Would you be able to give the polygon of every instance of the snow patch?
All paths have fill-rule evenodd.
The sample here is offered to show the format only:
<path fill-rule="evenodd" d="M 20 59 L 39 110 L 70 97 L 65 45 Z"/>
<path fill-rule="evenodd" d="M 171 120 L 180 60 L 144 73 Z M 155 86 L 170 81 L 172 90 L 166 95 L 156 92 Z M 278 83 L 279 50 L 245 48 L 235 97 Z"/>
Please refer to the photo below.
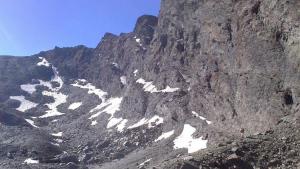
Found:
<path fill-rule="evenodd" d="M 145 80 L 141 78 L 136 81 L 136 82 L 143 85 L 143 88 L 145 92 L 156 93 L 170 93 L 175 92 L 181 89 L 177 88 L 172 88 L 169 86 L 168 85 L 165 89 L 161 90 L 158 90 L 156 86 L 152 84 L 154 83 L 152 81 L 150 82 L 145 81 Z"/>
<path fill-rule="evenodd" d="M 40 116 L 40 118 L 45 118 L 50 117 L 63 115 L 64 113 L 59 112 L 57 108 L 57 106 L 58 106 L 66 102 L 68 96 L 63 94 L 63 93 L 48 91 L 43 91 L 42 94 L 46 96 L 50 96 L 54 98 L 54 102 L 52 103 L 44 104 L 50 109 L 48 110 L 47 110 L 45 115 Z"/>
<path fill-rule="evenodd" d="M 121 75 L 120 80 L 123 85 L 126 85 L 127 84 L 127 80 L 126 76 L 122 76 Z"/>
<path fill-rule="evenodd" d="M 34 88 L 38 85 L 36 84 L 22 84 L 24 85 L 20 85 L 21 89 L 26 92 L 30 94 L 33 94 L 36 90 L 36 88 Z"/>
<path fill-rule="evenodd" d="M 76 103 L 72 103 L 68 108 L 70 110 L 75 110 L 81 106 L 82 104 L 82 102 L 74 102 Z"/>
<path fill-rule="evenodd" d="M 41 60 L 41 61 L 37 63 L 37 66 L 44 66 L 49 67 L 50 65 L 50 64 L 45 58 L 41 57 L 38 58 Z"/>
<path fill-rule="evenodd" d="M 107 128 L 110 128 L 120 123 L 123 119 L 121 118 L 111 118 L 108 123 L 107 126 Z"/>
<path fill-rule="evenodd" d="M 128 127 L 128 129 L 131 129 L 139 127 L 143 125 L 147 124 L 148 120 L 145 118 L 142 119 L 136 123 Z"/>
<path fill-rule="evenodd" d="M 90 112 L 94 113 L 93 112 L 99 111 L 95 114 L 93 115 L 88 119 L 93 119 L 97 117 L 101 114 L 105 112 L 106 113 L 111 115 L 111 118 L 109 119 L 113 118 L 113 117 L 115 113 L 116 112 L 120 110 L 120 106 L 122 101 L 122 97 L 118 98 L 111 98 L 107 100 L 102 100 L 103 102 L 95 108 L 90 111 Z"/>
<path fill-rule="evenodd" d="M 179 88 L 172 88 L 169 86 L 168 85 L 165 89 L 161 90 L 161 92 L 166 93 L 170 93 L 175 92 L 179 90 Z"/>
<path fill-rule="evenodd" d="M 98 124 L 98 122 L 96 121 L 92 121 L 91 125 L 94 126 Z"/>
<path fill-rule="evenodd" d="M 152 83 L 154 82 L 147 82 L 143 79 L 141 78 L 136 81 L 136 82 L 140 84 L 144 85 L 143 88 L 145 92 L 147 92 L 154 93 L 159 92 L 156 87 L 156 85 L 155 87 Z"/>
<path fill-rule="evenodd" d="M 20 106 L 15 110 L 17 110 L 23 112 L 24 112 L 37 106 L 39 104 L 35 103 L 34 103 L 30 101 L 26 100 L 24 96 L 10 96 L 10 99 L 17 100 L 21 102 Z"/>
<path fill-rule="evenodd" d="M 106 95 L 108 94 L 100 89 L 97 89 L 95 86 L 90 83 L 88 83 L 84 85 L 78 84 L 81 82 L 86 83 L 86 80 L 84 79 L 80 79 L 74 82 L 76 83 L 70 85 L 72 85 L 72 86 L 84 89 L 87 89 L 88 90 L 88 94 L 94 94 L 99 97 L 100 100 L 104 100 Z"/>
<path fill-rule="evenodd" d="M 208 120 L 204 117 L 199 115 L 194 111 L 192 111 L 192 114 L 196 117 L 201 119 L 202 120 L 206 121 L 207 124 L 211 124 L 212 122 Z"/>
<path fill-rule="evenodd" d="M 149 121 L 148 119 L 148 128 L 151 128 L 163 123 L 164 119 L 163 118 L 158 116 L 159 115 L 157 115 L 153 116 Z"/>
<path fill-rule="evenodd" d="M 114 67 L 119 68 L 119 67 L 118 63 L 114 62 L 112 63 L 111 63 Z"/>
<path fill-rule="evenodd" d="M 136 123 L 128 127 L 128 129 L 132 129 L 135 128 L 148 124 L 148 128 L 152 128 L 162 123 L 164 122 L 162 121 L 164 121 L 162 117 L 160 117 L 157 115 L 154 116 L 150 119 L 148 119 L 144 118 L 139 121 Z"/>
<path fill-rule="evenodd" d="M 40 128 L 39 127 L 35 125 L 34 121 L 30 119 L 25 119 L 26 123 L 27 122 L 32 126 L 36 128 Z"/>
<path fill-rule="evenodd" d="M 138 69 L 137 69 L 133 72 L 135 77 L 136 77 L 138 73 Z"/>
<path fill-rule="evenodd" d="M 93 119 L 97 117 L 103 113 L 109 114 L 110 116 L 107 126 L 107 128 L 111 128 L 115 126 L 120 123 L 120 122 L 124 120 L 123 118 L 115 118 L 114 115 L 117 111 L 120 111 L 120 106 L 122 102 L 122 97 L 118 98 L 111 98 L 107 100 L 104 100 L 102 103 L 92 110 L 91 109 L 92 114 L 93 112 L 97 112 L 97 113 L 92 115 L 89 119 Z M 95 122 L 91 122 L 94 123 L 95 125 Z"/>
<path fill-rule="evenodd" d="M 38 164 L 39 162 L 39 160 L 34 160 L 30 158 L 27 159 L 23 162 L 26 164 Z"/>
<path fill-rule="evenodd" d="M 108 121 L 107 128 L 111 128 L 117 125 L 119 125 L 117 127 L 118 131 L 123 131 L 124 127 L 123 127 L 127 122 L 128 121 L 122 118 L 115 118 L 114 115 L 117 111 L 120 111 L 120 107 L 123 99 L 122 97 L 118 97 L 106 99 L 107 93 L 103 91 L 100 89 L 98 89 L 90 83 L 83 85 L 79 84 L 79 82 L 84 82 L 86 83 L 86 80 L 81 80 L 83 79 L 76 81 L 76 83 L 71 85 L 79 88 L 88 89 L 88 93 L 97 95 L 101 101 L 102 101 L 100 105 L 97 106 L 90 111 L 90 113 L 96 113 L 91 116 L 88 118 L 92 121 L 91 125 L 94 126 L 98 124 L 98 122 L 94 119 L 96 118 L 103 113 L 109 114 L 110 116 L 109 120 Z M 122 82 L 122 78 L 121 76 L 121 80 Z M 125 80 L 126 82 L 126 78 L 125 76 Z"/>
<path fill-rule="evenodd" d="M 208 141 L 203 139 L 203 137 L 197 138 L 193 138 L 193 136 L 192 136 L 196 131 L 196 129 L 190 125 L 185 123 L 184 128 L 180 136 L 179 136 L 173 141 L 174 143 L 174 147 L 175 149 L 186 148 L 188 149 L 188 153 L 192 153 L 200 150 L 203 149 L 207 148 L 207 143 Z"/>
<path fill-rule="evenodd" d="M 123 132 L 126 126 L 126 123 L 129 121 L 127 119 L 123 119 L 117 126 L 118 127 L 116 127 L 119 132 Z"/>
<path fill-rule="evenodd" d="M 174 130 L 168 132 L 162 133 L 162 135 L 158 137 L 155 141 L 156 142 L 160 141 L 161 140 L 166 139 L 170 137 L 174 134 Z"/>
<path fill-rule="evenodd" d="M 59 132 L 57 133 L 53 133 L 50 135 L 57 137 L 62 137 L 63 133 L 64 132 Z"/>

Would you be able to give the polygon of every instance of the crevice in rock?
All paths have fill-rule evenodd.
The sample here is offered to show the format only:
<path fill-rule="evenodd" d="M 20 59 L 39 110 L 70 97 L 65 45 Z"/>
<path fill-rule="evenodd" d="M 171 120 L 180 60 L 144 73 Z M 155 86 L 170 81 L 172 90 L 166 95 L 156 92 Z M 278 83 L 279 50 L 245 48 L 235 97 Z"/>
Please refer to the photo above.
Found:
<path fill-rule="evenodd" d="M 257 15 L 260 10 L 260 8 L 261 2 L 259 1 L 257 2 L 256 3 L 252 8 L 251 11 L 252 13 Z"/>
<path fill-rule="evenodd" d="M 283 98 L 285 106 L 286 105 L 293 105 L 294 103 L 291 89 L 287 89 L 284 93 Z"/>

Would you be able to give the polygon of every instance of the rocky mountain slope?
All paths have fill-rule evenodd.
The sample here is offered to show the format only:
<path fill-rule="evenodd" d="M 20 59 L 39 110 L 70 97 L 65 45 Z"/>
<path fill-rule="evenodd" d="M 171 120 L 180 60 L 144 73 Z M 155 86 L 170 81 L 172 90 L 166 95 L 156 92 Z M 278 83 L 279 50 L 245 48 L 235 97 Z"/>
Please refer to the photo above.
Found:
<path fill-rule="evenodd" d="M 231 0 L 162 0 L 159 17 L 145 15 L 139 18 L 133 32 L 116 35 L 107 33 L 96 48 L 92 49 L 81 46 L 69 48 L 57 48 L 27 57 L 0 56 L 0 168 L 7 169 L 74 169 L 78 168 L 101 169 L 171 168 L 178 169 L 210 168 L 223 169 L 238 168 L 242 169 L 267 168 L 299 168 L 299 99 L 300 87 L 299 83 L 300 43 L 300 0 L 251 0 L 247 1 Z"/>

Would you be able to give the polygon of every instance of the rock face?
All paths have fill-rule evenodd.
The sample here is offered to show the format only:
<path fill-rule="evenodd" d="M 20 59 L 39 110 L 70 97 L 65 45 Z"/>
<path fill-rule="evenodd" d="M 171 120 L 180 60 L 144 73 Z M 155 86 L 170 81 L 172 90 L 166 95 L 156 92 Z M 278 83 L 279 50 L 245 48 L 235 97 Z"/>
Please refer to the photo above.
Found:
<path fill-rule="evenodd" d="M 253 0 L 249 1 L 227 0 L 162 0 L 160 13 L 158 17 L 146 15 L 139 18 L 133 32 L 116 35 L 107 33 L 95 49 L 79 46 L 71 48 L 57 48 L 31 56 L 22 58 L 6 56 L 0 57 L 0 147 L 0 168 L 36 168 L 40 169 L 57 168 L 87 168 L 96 169 L 137 168 L 172 168 L 176 169 L 203 168 L 295 168 L 299 167 L 298 129 L 300 81 L 299 77 L 300 49 L 300 2 L 296 0 Z M 260 134 L 272 130 L 272 133 Z M 284 136 L 287 141 L 280 141 Z"/>

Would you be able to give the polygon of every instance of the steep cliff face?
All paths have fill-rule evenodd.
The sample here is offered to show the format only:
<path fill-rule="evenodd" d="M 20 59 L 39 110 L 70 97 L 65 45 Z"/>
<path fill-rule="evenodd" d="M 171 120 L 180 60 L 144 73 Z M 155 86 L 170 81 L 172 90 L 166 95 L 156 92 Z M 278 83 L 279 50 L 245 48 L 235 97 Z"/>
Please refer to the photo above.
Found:
<path fill-rule="evenodd" d="M 265 132 L 276 126 L 283 119 L 291 119 L 286 123 L 298 123 L 299 95 L 300 21 L 300 3 L 296 0 L 263 0 L 240 1 L 226 0 L 222 1 L 212 0 L 162 0 L 159 17 L 145 15 L 139 18 L 133 32 L 116 35 L 107 33 L 95 49 L 79 46 L 72 48 L 57 48 L 29 57 L 20 58 L 0 57 L 0 103 L 0 126 L 3 132 L 0 140 L 3 144 L 1 152 L 1 168 L 25 167 L 30 168 L 68 167 L 111 168 L 140 168 L 163 167 L 184 168 L 191 163 L 180 165 L 186 154 L 223 144 L 225 140 L 232 140 Z M 218 158 L 205 163 L 208 168 L 229 168 L 235 165 L 224 162 L 214 165 Z M 255 158 L 249 163 L 238 167 L 266 167 L 268 164 Z M 259 156 L 269 151 L 259 152 L 257 145 L 246 139 L 247 145 Z M 199 156 L 197 164 L 190 165 L 198 167 L 203 159 L 210 158 L 204 150 Z M 215 154 L 221 152 L 220 158 L 226 158 L 228 146 L 221 150 L 212 149 Z M 38 160 L 41 164 L 21 164 L 25 159 Z M 285 131 L 278 131 L 272 137 L 282 136 Z M 279 147 L 284 143 L 276 141 L 275 145 Z M 263 141 L 268 135 L 256 138 Z M 288 131 L 296 131 L 295 125 Z M 297 146 L 291 146 L 298 154 Z M 271 167 L 287 163 L 287 160 Z M 178 159 L 178 154 L 184 155 L 182 159 Z M 9 115 L 13 121 L 5 120 Z M 293 136 L 294 142 L 299 139 Z M 268 147 L 268 143 L 260 145 Z M 272 160 L 264 157 L 265 161 Z M 242 160 L 249 160 L 248 156 Z M 296 162 L 289 165 L 295 166 Z M 239 143 L 243 147 L 243 142 Z"/>

